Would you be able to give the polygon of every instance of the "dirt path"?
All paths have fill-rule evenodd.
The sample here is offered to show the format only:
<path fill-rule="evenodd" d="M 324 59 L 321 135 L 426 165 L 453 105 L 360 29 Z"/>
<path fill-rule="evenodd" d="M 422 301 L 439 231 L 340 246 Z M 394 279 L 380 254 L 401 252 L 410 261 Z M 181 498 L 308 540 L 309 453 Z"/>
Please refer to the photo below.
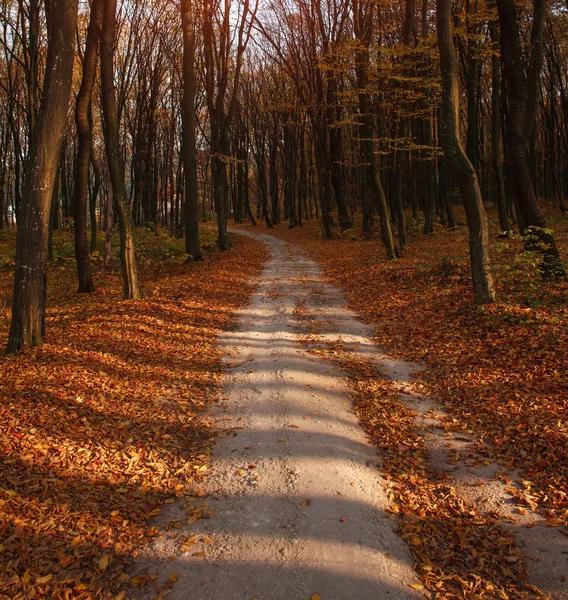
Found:
<path fill-rule="evenodd" d="M 369 444 L 352 411 L 346 383 L 330 362 L 308 355 L 297 342 L 304 329 L 296 319 L 297 305 L 312 302 L 314 287 L 322 286 L 320 268 L 286 243 L 270 236 L 263 236 L 272 251 L 250 305 L 241 312 L 237 331 L 226 334 L 222 341 L 233 367 L 226 377 L 224 394 L 228 399 L 212 411 L 226 433 L 216 445 L 211 471 L 205 481 L 206 510 L 216 510 L 210 519 L 200 519 L 189 527 L 187 535 L 205 534 L 212 542 L 190 541 L 190 551 L 179 557 L 179 534 L 162 535 L 152 548 L 137 573 L 156 572 L 156 561 L 166 561 L 158 580 L 160 585 L 174 572 L 180 577 L 167 598 L 269 600 L 308 600 L 317 592 L 323 600 L 378 598 L 404 599 L 422 597 L 409 584 L 418 584 L 407 547 L 394 532 L 396 522 L 385 511 L 389 503 L 381 486 L 375 449 Z M 341 330 L 356 336 L 370 332 L 344 308 L 341 294 L 335 289 L 337 307 Z M 160 517 L 161 525 L 187 517 L 182 506 L 174 506 Z M 204 505 L 199 499 L 188 508 Z"/>
<path fill-rule="evenodd" d="M 410 377 L 414 366 L 382 356 L 373 342 L 373 327 L 365 325 L 346 307 L 342 293 L 324 282 L 319 267 L 291 245 L 272 236 L 240 232 L 264 239 L 272 251 L 249 307 L 241 311 L 237 329 L 221 338 L 230 366 L 224 385 L 225 399 L 211 411 L 223 434 L 215 449 L 210 472 L 200 495 L 188 502 L 170 505 L 156 523 L 165 530 L 137 565 L 135 574 L 157 573 L 156 585 L 165 586 L 168 599 L 223 600 L 307 600 L 318 593 L 322 600 L 420 598 L 419 581 L 412 569 L 412 559 L 405 543 L 395 533 L 396 522 L 386 510 L 389 504 L 377 466 L 377 450 L 369 444 L 353 413 L 344 374 L 330 362 L 308 353 L 301 342 L 306 333 L 306 313 L 320 320 L 320 341 L 339 341 L 359 355 L 376 363 L 405 391 L 412 392 Z M 558 567 L 562 574 L 566 563 L 562 543 L 558 550 Z M 451 452 L 446 438 L 439 440 L 440 452 Z M 560 575 L 556 572 L 546 575 L 560 584 Z M 156 597 L 147 587 L 141 598 Z M 418 426 L 436 426 L 432 419 Z M 436 409 L 430 401 L 423 408 Z"/>

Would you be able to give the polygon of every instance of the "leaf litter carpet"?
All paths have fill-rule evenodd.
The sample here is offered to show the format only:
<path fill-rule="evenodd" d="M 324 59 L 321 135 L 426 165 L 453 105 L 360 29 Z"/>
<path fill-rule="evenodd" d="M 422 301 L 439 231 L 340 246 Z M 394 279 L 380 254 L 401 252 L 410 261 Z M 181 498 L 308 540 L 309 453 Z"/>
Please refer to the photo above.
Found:
<path fill-rule="evenodd" d="M 567 546 L 565 536 L 529 507 L 519 509 L 511 504 L 511 489 L 523 489 L 517 473 L 480 452 L 472 430 L 457 428 L 442 405 L 425 394 L 422 386 L 412 378 L 419 366 L 381 354 L 374 342 L 374 328 L 363 323 L 346 307 L 343 292 L 328 283 L 319 267 L 296 247 L 275 238 L 244 232 L 265 241 L 272 251 L 250 305 L 241 311 L 237 329 L 221 338 L 231 369 L 224 381 L 223 399 L 212 411 L 221 433 L 208 477 L 190 498 L 172 505 L 155 522 L 161 533 L 139 560 L 132 574 L 140 578 L 157 572 L 156 586 L 141 590 L 142 599 L 167 593 L 168 598 L 300 599 L 305 598 L 522 598 L 567 597 L 564 582 Z M 206 512 L 207 519 L 193 519 L 194 512 Z"/>

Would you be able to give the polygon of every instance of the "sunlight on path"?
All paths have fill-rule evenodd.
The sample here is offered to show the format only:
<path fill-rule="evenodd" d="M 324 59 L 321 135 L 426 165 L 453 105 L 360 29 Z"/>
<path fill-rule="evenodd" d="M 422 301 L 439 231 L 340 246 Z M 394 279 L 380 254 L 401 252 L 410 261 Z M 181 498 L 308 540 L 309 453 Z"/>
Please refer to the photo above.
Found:
<path fill-rule="evenodd" d="M 396 521 L 384 510 L 389 506 L 377 468 L 377 450 L 369 444 L 353 413 L 344 376 L 329 362 L 307 354 L 298 342 L 305 329 L 297 318 L 298 307 L 317 301 L 317 293 L 330 295 L 327 285 L 324 290 L 319 267 L 283 241 L 261 235 L 273 251 L 249 307 L 241 311 L 237 331 L 224 334 L 221 342 L 232 367 L 225 379 L 224 394 L 228 398 L 212 411 L 225 435 L 218 442 L 204 490 L 208 497 L 191 505 L 215 511 L 211 518 L 193 523 L 187 535 L 206 534 L 206 542 L 190 540 L 191 550 L 180 555 L 176 538 L 164 536 L 153 547 L 147 559 L 155 573 L 157 561 L 164 561 L 158 581 L 163 583 L 172 573 L 177 582 L 168 598 L 268 600 L 308 600 L 317 592 L 323 600 L 372 599 L 406 599 L 423 597 L 411 585 L 419 586 L 407 547 L 394 532 Z M 340 291 L 334 290 L 329 315 L 339 327 L 338 333 L 376 353 L 376 348 L 369 342 L 371 331 L 344 308 Z M 182 519 L 185 513 L 179 506 L 168 513 L 168 519 Z"/>

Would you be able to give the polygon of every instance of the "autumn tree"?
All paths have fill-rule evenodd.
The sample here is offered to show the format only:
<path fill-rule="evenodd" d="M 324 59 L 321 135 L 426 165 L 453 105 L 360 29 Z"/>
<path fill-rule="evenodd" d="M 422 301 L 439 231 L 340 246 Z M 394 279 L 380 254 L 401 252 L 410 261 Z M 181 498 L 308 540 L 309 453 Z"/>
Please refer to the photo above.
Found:
<path fill-rule="evenodd" d="M 78 8 L 76 0 L 46 0 L 45 5 L 48 27 L 48 48 L 44 83 L 41 100 L 31 136 L 29 157 L 26 164 L 25 179 L 19 218 L 16 245 L 16 260 L 11 324 L 7 348 L 9 353 L 42 343 L 45 325 L 45 305 L 47 278 L 47 252 L 50 209 L 70 94 L 73 69 L 75 31 Z"/>
<path fill-rule="evenodd" d="M 442 121 L 441 129 L 442 145 L 449 166 L 459 186 L 468 221 L 469 233 L 469 247 L 475 304 L 487 304 L 495 301 L 495 295 L 488 254 L 488 225 L 478 180 L 475 170 L 462 145 L 459 130 L 459 99 L 456 50 L 453 40 L 451 8 L 451 0 L 437 0 L 436 7 L 442 86 L 441 115 Z"/>
<path fill-rule="evenodd" d="M 112 189 L 113 199 L 118 215 L 120 227 L 120 255 L 123 277 L 123 291 L 125 299 L 140 299 L 140 294 L 135 255 L 132 219 L 126 191 L 123 166 L 121 158 L 119 143 L 119 124 L 116 103 L 116 93 L 114 81 L 114 57 L 116 22 L 116 0 L 106 0 L 104 7 L 100 46 L 101 64 L 101 82 L 103 115 L 104 121 L 103 125 L 109 173 Z"/>
<path fill-rule="evenodd" d="M 530 41 L 530 49 L 528 57 L 523 56 L 518 10 L 515 0 L 496 0 L 499 16 L 501 53 L 509 91 L 506 121 L 507 152 L 506 150 L 507 175 L 510 180 L 512 193 L 521 223 L 521 232 L 530 236 L 529 244 L 541 253 L 543 262 L 542 267 L 543 276 L 564 278 L 566 274 L 561 262 L 554 237 L 540 209 L 529 167 L 528 156 L 528 146 L 535 124 L 543 56 L 543 30 L 547 8 L 547 0 L 534 0 Z"/>
<path fill-rule="evenodd" d="M 202 70 L 205 95 L 208 109 L 212 180 L 214 201 L 218 230 L 218 245 L 223 251 L 231 248 L 227 230 L 227 165 L 229 158 L 229 132 L 235 112 L 245 51 L 250 39 L 254 20 L 258 7 L 258 2 L 251 6 L 249 0 L 240 1 L 236 4 L 229 0 L 204 0 L 202 24 L 203 46 Z"/>
<path fill-rule="evenodd" d="M 202 256 L 198 229 L 199 221 L 198 179 L 196 157 L 196 109 L 195 105 L 196 89 L 196 50 L 195 23 L 198 16 L 190 0 L 182 0 L 181 7 L 183 38 L 183 94 L 182 107 L 183 140 L 182 147 L 185 184 L 185 246 L 186 252 L 194 260 L 201 260 Z"/>
<path fill-rule="evenodd" d="M 78 139 L 78 145 L 75 172 L 74 207 L 74 218 L 75 250 L 79 283 L 78 291 L 88 293 L 94 291 L 94 284 L 92 279 L 89 252 L 87 225 L 87 214 L 89 190 L 89 167 L 91 162 L 92 144 L 92 125 L 90 115 L 93 91 L 96 75 L 100 32 L 103 16 L 103 0 L 93 0 L 88 28 L 83 64 L 82 80 L 76 102 L 75 117 Z M 96 231 L 96 224 L 91 225 Z"/>

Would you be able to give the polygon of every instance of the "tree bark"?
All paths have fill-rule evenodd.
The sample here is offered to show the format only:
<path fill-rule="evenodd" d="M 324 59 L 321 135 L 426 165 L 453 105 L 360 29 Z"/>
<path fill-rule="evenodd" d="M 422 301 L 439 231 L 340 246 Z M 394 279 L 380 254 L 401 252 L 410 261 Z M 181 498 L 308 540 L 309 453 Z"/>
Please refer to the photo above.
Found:
<path fill-rule="evenodd" d="M 78 137 L 77 153 L 75 173 L 74 202 L 74 231 L 75 251 L 78 275 L 78 293 L 90 293 L 96 291 L 92 278 L 87 231 L 87 223 L 89 168 L 92 149 L 92 131 L 89 114 L 95 80 L 98 54 L 98 47 L 103 15 L 103 5 L 102 0 L 93 0 L 88 28 L 83 65 L 82 79 L 76 102 L 75 118 Z"/>
<path fill-rule="evenodd" d="M 436 4 L 438 45 L 439 45 L 442 82 L 441 115 L 441 124 L 440 129 L 442 146 L 447 163 L 459 185 L 466 212 L 469 229 L 469 242 L 474 298 L 475 304 L 486 304 L 494 302 L 495 295 L 488 254 L 488 225 L 480 189 L 476 173 L 461 144 L 459 133 L 459 100 L 457 59 L 452 35 L 451 14 L 451 0 L 437 0 Z"/>
<path fill-rule="evenodd" d="M 183 79 L 184 83 L 182 119 L 183 131 L 183 158 L 185 177 L 185 252 L 194 260 L 202 260 L 199 233 L 199 207 L 196 150 L 196 138 L 195 129 L 196 125 L 195 108 L 196 79 L 195 68 L 195 34 L 193 20 L 191 0 L 182 0 L 181 5 L 184 47 L 183 66 Z"/>
<path fill-rule="evenodd" d="M 507 212 L 507 202 L 501 155 L 501 71 L 500 57 L 496 52 L 499 45 L 499 35 L 495 21 L 491 21 L 489 25 L 489 30 L 494 50 L 492 57 L 492 89 L 491 112 L 491 145 L 492 159 L 496 190 L 496 203 L 498 211 L 499 221 L 502 233 L 511 231 L 511 226 Z"/>
<path fill-rule="evenodd" d="M 33 132 L 26 169 L 24 189 L 18 222 L 16 249 L 16 260 L 11 324 L 6 352 L 13 352 L 42 343 L 45 326 L 45 306 L 47 271 L 47 252 L 50 209 L 69 102 L 73 69 L 75 31 L 77 18 L 77 0 L 46 0 L 46 7 L 48 30 L 48 46 L 44 87 L 36 125 Z"/>
<path fill-rule="evenodd" d="M 507 173 L 510 183 L 514 204 L 518 211 L 524 227 L 521 233 L 528 235 L 528 246 L 537 250 L 542 256 L 541 272 L 544 278 L 565 278 L 566 274 L 561 262 L 554 237 L 540 210 L 530 171 L 528 156 L 529 142 L 534 125 L 539 92 L 540 75 L 542 63 L 543 28 L 546 12 L 546 0 L 534 0 L 534 11 L 531 35 L 531 48 L 527 71 L 524 68 L 516 4 L 514 0 L 496 0 L 501 31 L 500 41 L 505 77 L 509 87 L 509 94 L 506 121 L 506 155 Z"/>
<path fill-rule="evenodd" d="M 96 251 L 97 237 L 96 201 L 101 189 L 101 175 L 99 165 L 91 150 L 91 163 L 94 174 L 94 184 L 90 199 L 90 210 L 91 232 L 90 252 L 92 253 Z"/>
<path fill-rule="evenodd" d="M 106 0 L 104 8 L 103 24 L 101 32 L 101 79 L 103 114 L 103 127 L 108 165 L 114 203 L 118 214 L 120 229 L 120 255 L 123 278 L 124 300 L 137 299 L 141 297 L 138 281 L 133 234 L 133 228 L 131 214 L 127 196 L 119 145 L 119 126 L 116 103 L 116 92 L 114 84 L 114 42 L 116 26 L 116 10 L 117 0 Z"/>

